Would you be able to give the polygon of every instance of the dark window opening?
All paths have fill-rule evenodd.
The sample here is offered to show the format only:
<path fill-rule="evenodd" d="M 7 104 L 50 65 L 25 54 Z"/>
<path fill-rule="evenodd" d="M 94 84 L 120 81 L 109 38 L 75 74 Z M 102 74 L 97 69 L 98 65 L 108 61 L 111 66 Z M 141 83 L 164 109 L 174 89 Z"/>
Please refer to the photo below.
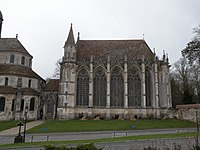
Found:
<path fill-rule="evenodd" d="M 11 55 L 10 58 L 10 63 L 14 63 L 15 56 L 13 55 Z"/>
<path fill-rule="evenodd" d="M 34 111 L 35 105 L 35 99 L 33 98 L 31 98 L 30 103 L 30 111 Z"/>
<path fill-rule="evenodd" d="M 28 87 L 31 88 L 31 80 L 29 80 L 28 83 Z"/>
<path fill-rule="evenodd" d="M 21 59 L 21 64 L 24 65 L 25 65 L 25 59 L 24 55 Z"/>
<path fill-rule="evenodd" d="M 0 97 L 0 111 L 4 111 L 5 105 L 5 98 L 4 97 Z"/>
<path fill-rule="evenodd" d="M 12 103 L 11 111 L 14 111 L 15 103 L 15 98 L 14 100 L 13 98 Z"/>
<path fill-rule="evenodd" d="M 5 86 L 8 86 L 8 77 L 6 77 L 5 80 Z"/>
<path fill-rule="evenodd" d="M 24 99 L 22 99 L 21 102 L 20 111 L 23 111 L 24 109 Z"/>
<path fill-rule="evenodd" d="M 18 78 L 17 83 L 17 87 L 22 87 L 22 78 Z"/>

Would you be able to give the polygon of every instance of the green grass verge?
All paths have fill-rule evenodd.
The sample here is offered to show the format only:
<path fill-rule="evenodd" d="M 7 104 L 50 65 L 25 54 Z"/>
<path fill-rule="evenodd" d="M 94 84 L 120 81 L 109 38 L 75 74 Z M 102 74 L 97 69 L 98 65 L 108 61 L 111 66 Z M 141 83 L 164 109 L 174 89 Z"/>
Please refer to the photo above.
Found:
<path fill-rule="evenodd" d="M 0 131 L 8 129 L 14 127 L 16 127 L 17 123 L 19 123 L 19 121 L 0 121 Z"/>
<path fill-rule="evenodd" d="M 16 125 L 21 121 L 18 120 L 13 120 L 11 121 L 0 121 L 0 131 L 1 131 L 15 127 L 16 127 Z M 27 120 L 27 123 L 33 121 L 31 120 Z M 24 124 L 24 120 L 22 120 L 22 121 Z"/>
<path fill-rule="evenodd" d="M 0 148 L 8 148 L 25 147 L 42 147 L 46 145 L 59 145 L 76 144 L 81 144 L 90 143 L 107 142 L 113 142 L 133 140 L 143 140 L 152 139 L 169 138 L 186 137 L 193 137 L 197 135 L 197 132 L 192 132 L 188 133 L 184 133 L 166 134 L 159 134 L 147 135 L 129 136 L 120 137 L 112 138 L 103 138 L 99 139 L 85 140 L 77 140 L 61 141 L 57 141 L 39 142 L 35 142 L 31 143 L 31 142 L 24 143 L 8 144 L 0 145 Z"/>
<path fill-rule="evenodd" d="M 186 128 L 195 127 L 195 123 L 193 122 L 181 120 L 174 119 L 162 120 L 158 120 L 154 119 L 152 120 L 137 120 L 133 121 L 127 120 L 120 121 L 122 120 L 67 120 L 63 121 L 53 120 L 48 120 L 44 123 L 40 125 L 29 130 L 28 129 L 28 133 L 43 133 L 64 132 L 73 132 L 92 131 L 106 131 L 125 130 L 129 130 L 150 129 L 156 129 L 161 128 L 159 129 L 168 128 Z"/>

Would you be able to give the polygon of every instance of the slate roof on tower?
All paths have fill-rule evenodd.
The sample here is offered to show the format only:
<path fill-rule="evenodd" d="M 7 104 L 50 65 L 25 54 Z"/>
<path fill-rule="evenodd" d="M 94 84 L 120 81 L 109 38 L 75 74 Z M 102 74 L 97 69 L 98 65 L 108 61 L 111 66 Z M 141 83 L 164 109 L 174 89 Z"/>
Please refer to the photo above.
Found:
<path fill-rule="evenodd" d="M 17 52 L 23 53 L 28 55 L 32 57 L 29 53 L 20 42 L 17 38 L 0 38 L 0 52 L 6 51 Z"/>
<path fill-rule="evenodd" d="M 28 67 L 18 65 L 6 64 L 0 64 L 0 75 L 15 75 L 23 77 L 28 77 L 33 78 L 40 79 L 44 81 L 44 79 L 43 79 L 36 73 L 30 68 Z"/>

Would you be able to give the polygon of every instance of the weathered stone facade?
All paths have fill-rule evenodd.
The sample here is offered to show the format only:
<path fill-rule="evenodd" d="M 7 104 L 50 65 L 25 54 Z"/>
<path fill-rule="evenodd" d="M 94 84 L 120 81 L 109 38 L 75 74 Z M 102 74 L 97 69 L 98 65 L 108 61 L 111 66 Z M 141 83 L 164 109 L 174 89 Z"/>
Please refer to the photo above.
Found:
<path fill-rule="evenodd" d="M 75 44 L 72 26 L 71 27 L 67 40 L 64 46 L 64 56 L 61 65 L 61 71 L 60 86 L 58 106 L 57 110 L 58 112 L 58 118 L 63 119 L 69 119 L 78 117 L 82 115 L 89 117 L 93 117 L 97 115 L 107 118 L 112 118 L 118 116 L 125 118 L 140 117 L 144 118 L 149 117 L 154 117 L 159 118 L 167 114 L 168 108 L 172 107 L 171 96 L 171 90 L 169 76 L 169 67 L 168 59 L 164 53 L 162 60 L 159 60 L 155 53 L 152 52 L 144 40 L 80 40 L 79 33 L 77 41 Z"/>
<path fill-rule="evenodd" d="M 200 104 L 188 104 L 184 105 L 176 105 L 176 109 L 172 109 L 169 111 L 168 112 L 168 117 L 171 118 L 175 118 L 183 120 L 189 120 L 194 122 L 198 121 L 199 123 L 200 119 Z"/>
<path fill-rule="evenodd" d="M 38 109 L 40 102 L 39 98 L 39 94 L 44 86 L 45 82 L 41 77 L 32 70 L 32 57 L 20 42 L 17 38 L 0 38 L 0 120 L 20 119 L 24 118 L 25 108 L 29 109 L 28 110 L 27 117 L 29 119 L 38 119 Z M 2 16 L 0 12 L 0 21 Z M 0 26 L 2 26 L 2 22 L 0 22 Z"/>
<path fill-rule="evenodd" d="M 40 114 L 40 118 L 43 119 L 56 119 L 57 117 L 57 113 L 58 97 L 59 81 L 59 79 L 48 79 L 46 83 L 45 87 L 42 92 L 40 98 L 41 102 L 40 100 L 40 110 L 39 108 Z"/>

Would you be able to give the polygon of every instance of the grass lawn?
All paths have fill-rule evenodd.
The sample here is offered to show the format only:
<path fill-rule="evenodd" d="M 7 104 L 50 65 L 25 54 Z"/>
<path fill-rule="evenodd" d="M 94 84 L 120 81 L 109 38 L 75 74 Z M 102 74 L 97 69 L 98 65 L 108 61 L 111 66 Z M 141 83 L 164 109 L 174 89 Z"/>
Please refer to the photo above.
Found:
<path fill-rule="evenodd" d="M 179 120 L 175 119 L 161 120 L 151 119 L 153 120 L 137 120 L 133 121 L 127 120 L 119 121 L 121 120 L 67 120 L 63 121 L 53 120 L 48 120 L 44 123 L 40 125 L 29 130 L 28 129 L 28 133 L 41 133 L 60 132 L 72 132 L 91 131 L 106 131 L 111 130 L 109 131 L 120 130 L 129 130 L 148 129 L 159 129 L 166 128 L 186 128 L 195 127 L 195 123 L 194 122 Z"/>
<path fill-rule="evenodd" d="M 16 127 L 17 123 L 19 123 L 19 121 L 0 121 L 0 131 L 8 129 L 14 127 Z"/>
<path fill-rule="evenodd" d="M 188 138 L 191 137 L 195 137 L 197 134 L 197 132 L 192 132 L 190 133 L 184 133 L 166 134 L 162 134 L 146 135 L 132 136 L 128 136 L 112 138 L 93 139 L 91 140 L 79 140 L 61 141 L 57 141 L 39 142 L 35 142 L 31 143 L 31 142 L 24 143 L 8 144 L 0 145 L 0 148 L 8 148 L 25 147 L 34 147 L 38 146 L 43 147 L 46 145 L 59 145 L 76 144 L 81 144 L 90 143 L 107 142 L 115 142 L 120 141 L 137 140 L 153 139 L 168 138 L 184 137 Z"/>

